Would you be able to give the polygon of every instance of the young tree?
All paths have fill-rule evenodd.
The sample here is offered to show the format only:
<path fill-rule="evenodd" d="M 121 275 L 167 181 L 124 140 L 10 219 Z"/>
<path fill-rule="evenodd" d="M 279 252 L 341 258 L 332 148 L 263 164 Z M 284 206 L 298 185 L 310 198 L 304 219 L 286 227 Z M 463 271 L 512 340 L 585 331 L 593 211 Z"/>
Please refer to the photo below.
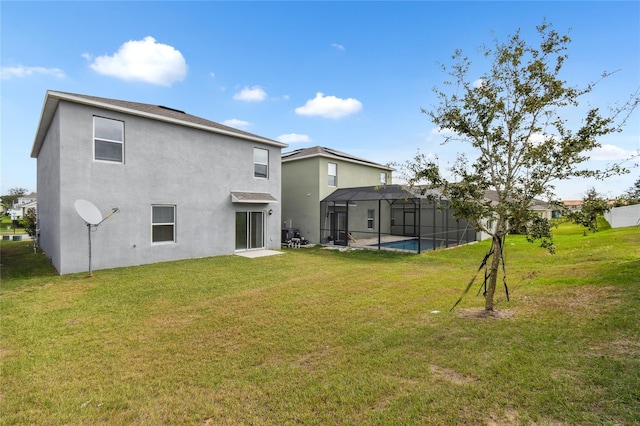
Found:
<path fill-rule="evenodd" d="M 636 204 L 640 204 L 640 178 L 639 178 L 635 181 L 634 186 L 633 186 L 628 189 L 624 197 L 626 198 L 626 203 L 627 205 Z"/>
<path fill-rule="evenodd" d="M 28 208 L 22 220 L 22 224 L 29 236 L 34 237 L 36 236 L 37 217 L 35 208 Z"/>
<path fill-rule="evenodd" d="M 598 232 L 598 227 L 597 225 L 598 217 L 603 215 L 611 209 L 607 199 L 600 196 L 595 188 L 591 187 L 584 196 L 582 206 L 579 211 L 569 213 L 568 218 L 573 222 L 579 225 L 581 225 L 593 232 Z"/>
<path fill-rule="evenodd" d="M 600 146 L 599 137 L 618 131 L 638 104 L 638 91 L 609 116 L 603 116 L 597 108 L 588 110 L 579 126 L 572 131 L 567 120 L 559 115 L 560 111 L 579 106 L 579 99 L 593 90 L 595 83 L 579 88 L 569 86 L 561 77 L 561 70 L 567 58 L 566 50 L 571 38 L 555 31 L 550 24 L 544 22 L 536 28 L 540 39 L 539 46 L 530 45 L 516 32 L 504 44 L 495 39 L 493 47 L 482 47 L 483 56 L 492 60 L 490 69 L 479 78 L 472 77 L 470 60 L 458 49 L 452 57 L 453 66 L 441 68 L 452 78 L 441 87 L 434 89 L 440 104 L 430 110 L 423 110 L 439 128 L 453 134 L 443 144 L 460 141 L 474 152 L 475 160 L 461 153 L 450 170 L 450 178 L 445 178 L 436 161 L 419 154 L 406 164 L 411 186 L 426 183 L 425 188 L 438 188 L 443 197 L 448 200 L 457 215 L 491 236 L 493 244 L 483 263 L 487 262 L 489 270 L 485 294 L 485 311 L 494 310 L 494 297 L 500 264 L 505 267 L 502 253 L 506 236 L 514 229 L 524 232 L 530 241 L 540 241 L 542 246 L 554 252 L 550 222 L 530 210 L 532 199 L 540 197 L 553 202 L 554 181 L 575 177 L 602 178 L 625 171 L 617 164 L 602 170 L 593 170 L 580 167 L 588 158 L 587 151 Z M 492 199 L 487 198 L 488 191 L 493 195 Z"/>

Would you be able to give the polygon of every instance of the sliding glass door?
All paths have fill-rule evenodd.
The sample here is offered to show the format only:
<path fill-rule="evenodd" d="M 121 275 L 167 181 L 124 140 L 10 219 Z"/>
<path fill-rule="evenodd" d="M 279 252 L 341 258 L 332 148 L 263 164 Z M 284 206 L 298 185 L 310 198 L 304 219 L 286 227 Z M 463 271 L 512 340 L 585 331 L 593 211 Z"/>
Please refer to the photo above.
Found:
<path fill-rule="evenodd" d="M 260 211 L 251 211 L 247 212 L 236 212 L 236 250 L 242 250 L 264 248 L 264 243 L 265 239 L 264 234 L 264 212 Z"/>

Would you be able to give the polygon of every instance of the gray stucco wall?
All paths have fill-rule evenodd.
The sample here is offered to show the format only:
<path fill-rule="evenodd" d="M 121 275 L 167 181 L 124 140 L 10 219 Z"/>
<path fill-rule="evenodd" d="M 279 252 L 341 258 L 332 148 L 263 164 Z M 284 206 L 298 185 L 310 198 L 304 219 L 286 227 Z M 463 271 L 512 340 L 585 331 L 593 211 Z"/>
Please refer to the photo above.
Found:
<path fill-rule="evenodd" d="M 105 216 L 115 206 L 121 210 L 102 224 L 92 235 L 92 264 L 94 270 L 182 259 L 231 254 L 235 251 L 235 211 L 264 211 L 266 220 L 266 248 L 280 248 L 280 203 L 240 204 L 231 202 L 231 191 L 261 192 L 270 194 L 280 201 L 280 148 L 155 120 L 60 101 L 58 110 L 60 124 L 59 173 L 60 261 L 54 264 L 60 273 L 82 272 L 88 269 L 88 239 L 86 226 L 74 209 L 76 199 L 85 199 L 95 204 Z M 124 121 L 125 141 L 125 164 L 93 161 L 93 115 Z M 158 204 L 176 205 L 176 242 L 151 243 L 151 207 Z M 254 147 L 269 149 L 269 179 L 254 177 L 253 158 Z M 42 228 L 50 222 L 48 216 L 55 213 L 55 195 L 42 194 L 46 192 L 56 193 L 55 188 L 38 188 L 39 196 L 47 200 L 42 211 Z M 55 161 L 55 146 L 48 146 L 47 139 L 38 158 L 38 173 L 48 174 L 44 164 Z M 39 184 L 49 177 L 39 175 Z M 48 246 L 43 245 L 45 252 L 49 255 Z"/>
<path fill-rule="evenodd" d="M 38 200 L 37 215 L 38 221 L 37 225 L 38 241 L 39 246 L 47 255 L 56 269 L 60 270 L 62 259 L 60 243 L 60 165 L 60 115 L 57 111 L 52 121 L 47 133 L 37 161 L 37 180 Z"/>

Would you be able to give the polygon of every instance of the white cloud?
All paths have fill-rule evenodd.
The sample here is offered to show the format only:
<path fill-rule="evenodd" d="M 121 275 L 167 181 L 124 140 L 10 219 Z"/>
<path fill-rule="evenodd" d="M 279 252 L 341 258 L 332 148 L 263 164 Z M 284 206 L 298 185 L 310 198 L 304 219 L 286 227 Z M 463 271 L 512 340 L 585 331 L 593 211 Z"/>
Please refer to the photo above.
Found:
<path fill-rule="evenodd" d="M 296 114 L 308 116 L 320 116 L 326 118 L 338 119 L 359 112 L 362 108 L 362 103 L 356 99 L 352 98 L 344 99 L 338 98 L 334 96 L 326 96 L 322 93 L 318 92 L 315 98 L 307 101 L 305 105 L 295 109 Z"/>
<path fill-rule="evenodd" d="M 344 51 L 346 50 L 344 46 L 340 44 L 336 43 L 332 43 L 331 46 L 337 50 Z"/>
<path fill-rule="evenodd" d="M 478 88 L 482 87 L 485 83 L 486 82 L 482 79 L 478 79 L 473 82 L 473 87 L 477 89 Z"/>
<path fill-rule="evenodd" d="M 26 67 L 21 65 L 16 67 L 4 67 L 0 70 L 0 74 L 2 79 L 21 78 L 36 75 L 50 75 L 59 78 L 65 78 L 65 73 L 61 69 L 57 68 L 33 67 Z"/>
<path fill-rule="evenodd" d="M 235 100 L 251 102 L 261 102 L 267 98 L 267 93 L 259 86 L 254 86 L 250 88 L 248 87 L 243 88 L 240 92 L 236 93 L 233 97 Z"/>
<path fill-rule="evenodd" d="M 431 129 L 429 133 L 426 137 L 425 139 L 428 143 L 439 137 L 444 136 L 444 137 L 449 136 L 454 134 L 454 133 L 453 129 L 436 127 Z"/>
<path fill-rule="evenodd" d="M 215 78 L 216 76 L 214 72 L 210 72 L 209 75 L 211 78 Z"/>
<path fill-rule="evenodd" d="M 248 122 L 243 120 L 237 119 L 229 119 L 222 122 L 224 125 L 240 129 L 245 129 L 251 126 L 251 123 Z"/>
<path fill-rule="evenodd" d="M 615 161 L 628 159 L 634 155 L 638 154 L 637 152 L 628 150 L 609 144 L 603 144 L 600 148 L 596 148 L 588 153 L 591 160 L 608 161 Z"/>
<path fill-rule="evenodd" d="M 312 141 L 310 137 L 307 135 L 301 134 L 291 133 L 289 134 L 284 134 L 277 137 L 276 140 L 280 141 L 281 142 L 289 144 L 296 143 L 307 143 Z"/>
<path fill-rule="evenodd" d="M 430 135 L 448 135 L 456 133 L 452 130 L 454 129 L 437 127 L 438 128 L 433 128 L 430 133 Z"/>
<path fill-rule="evenodd" d="M 129 81 L 140 81 L 165 86 L 170 86 L 175 82 L 183 80 L 187 73 L 187 64 L 181 53 L 173 47 L 166 44 L 158 43 L 150 35 L 139 41 L 131 40 L 121 45 L 117 52 L 112 55 L 99 56 L 89 65 L 91 69 L 101 74 L 123 79 Z"/>

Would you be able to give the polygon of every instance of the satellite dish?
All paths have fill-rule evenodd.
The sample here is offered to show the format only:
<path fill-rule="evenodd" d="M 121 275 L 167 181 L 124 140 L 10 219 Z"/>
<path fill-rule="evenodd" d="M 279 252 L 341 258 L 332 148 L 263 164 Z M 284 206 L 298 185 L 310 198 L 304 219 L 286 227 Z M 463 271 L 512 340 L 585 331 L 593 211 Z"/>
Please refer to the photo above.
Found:
<path fill-rule="evenodd" d="M 119 212 L 119 208 L 116 207 L 103 219 L 102 215 L 97 207 L 92 202 L 80 199 L 75 201 L 74 206 L 76 211 L 86 224 L 88 232 L 88 244 L 89 270 L 88 277 L 93 277 L 92 268 L 91 235 L 92 230 L 97 231 L 98 226 L 112 215 L 115 213 Z"/>
<path fill-rule="evenodd" d="M 88 224 L 93 225 L 97 225 L 101 223 L 103 219 L 101 213 L 97 207 L 92 203 L 86 200 L 78 199 L 74 204 L 76 211 L 83 220 Z"/>

